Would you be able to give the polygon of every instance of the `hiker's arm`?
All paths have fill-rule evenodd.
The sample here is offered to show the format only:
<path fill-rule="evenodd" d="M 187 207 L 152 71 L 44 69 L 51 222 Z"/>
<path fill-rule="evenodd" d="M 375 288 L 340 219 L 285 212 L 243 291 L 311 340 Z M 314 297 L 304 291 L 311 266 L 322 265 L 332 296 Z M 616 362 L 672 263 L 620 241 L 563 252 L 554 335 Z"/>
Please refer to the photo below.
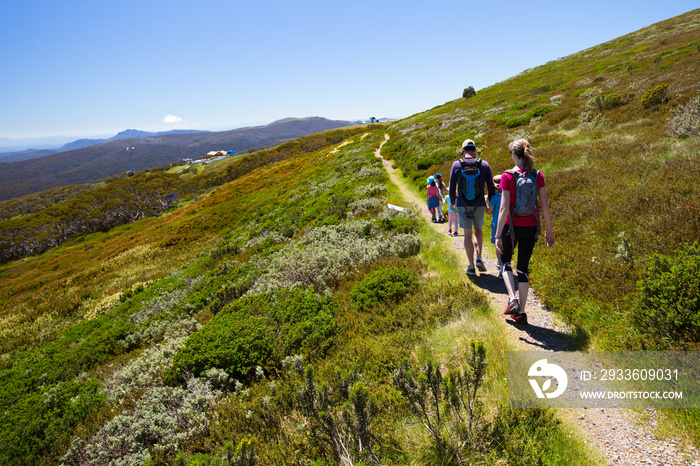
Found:
<path fill-rule="evenodd" d="M 498 252 L 502 254 L 502 249 L 503 241 L 500 235 L 504 228 L 506 223 L 507 216 L 509 215 L 510 199 L 510 191 L 506 190 L 502 191 L 501 203 L 499 212 L 498 225 L 496 231 L 496 241 L 495 245 Z"/>
<path fill-rule="evenodd" d="M 487 189 L 488 193 L 487 200 L 487 204 L 488 204 L 490 200 L 495 194 L 495 186 L 492 178 L 492 172 L 489 165 L 486 175 Z"/>
<path fill-rule="evenodd" d="M 552 227 L 552 223 L 550 207 L 548 202 L 547 195 L 545 187 L 541 187 L 538 192 L 538 196 L 541 202 L 542 213 L 545 223 L 546 228 L 545 233 L 545 238 L 546 244 L 550 247 L 554 245 L 555 239 Z"/>
<path fill-rule="evenodd" d="M 492 215 L 493 213 L 493 207 L 494 207 L 488 199 L 486 195 L 485 197 L 486 205 L 486 212 L 488 215 Z"/>

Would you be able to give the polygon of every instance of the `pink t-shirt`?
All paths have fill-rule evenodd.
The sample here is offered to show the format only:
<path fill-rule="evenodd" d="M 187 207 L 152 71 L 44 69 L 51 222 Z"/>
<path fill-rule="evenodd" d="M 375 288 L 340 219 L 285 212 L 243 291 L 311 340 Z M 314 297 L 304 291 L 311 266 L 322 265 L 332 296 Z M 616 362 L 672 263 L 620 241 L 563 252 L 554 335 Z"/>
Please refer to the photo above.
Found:
<path fill-rule="evenodd" d="M 505 172 L 502 174 L 499 187 L 503 192 L 508 191 L 510 194 L 510 211 L 514 210 L 516 198 L 516 181 L 514 176 L 511 173 Z M 514 226 L 537 226 L 537 211 L 535 208 L 535 212 L 533 215 L 522 217 L 514 214 L 513 222 Z M 544 175 L 539 170 L 536 179 L 537 188 L 538 190 L 545 186 L 545 182 Z M 508 215 L 506 218 L 506 224 L 510 224 Z M 525 173 L 525 171 L 518 169 L 519 173 Z"/>
<path fill-rule="evenodd" d="M 439 194 L 439 190 L 437 186 L 435 185 L 428 185 L 427 188 L 427 196 L 428 198 L 436 196 L 440 195 Z"/>

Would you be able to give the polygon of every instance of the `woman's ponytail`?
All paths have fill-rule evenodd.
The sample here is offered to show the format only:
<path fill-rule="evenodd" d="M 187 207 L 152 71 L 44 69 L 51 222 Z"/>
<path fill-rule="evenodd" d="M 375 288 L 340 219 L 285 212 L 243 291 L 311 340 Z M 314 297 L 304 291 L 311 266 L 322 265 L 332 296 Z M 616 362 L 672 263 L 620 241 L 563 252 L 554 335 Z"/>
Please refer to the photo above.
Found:
<path fill-rule="evenodd" d="M 516 154 L 517 157 L 522 160 L 523 165 L 523 169 L 528 172 L 534 168 L 534 157 L 532 153 L 530 143 L 525 139 L 517 139 L 509 144 L 509 149 Z"/>

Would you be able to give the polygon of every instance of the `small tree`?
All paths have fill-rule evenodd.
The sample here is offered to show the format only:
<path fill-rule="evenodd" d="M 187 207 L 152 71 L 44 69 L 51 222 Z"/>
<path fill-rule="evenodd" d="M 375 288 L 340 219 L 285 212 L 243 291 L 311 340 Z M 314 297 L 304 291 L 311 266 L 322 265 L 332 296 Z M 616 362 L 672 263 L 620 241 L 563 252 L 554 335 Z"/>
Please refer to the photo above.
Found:
<path fill-rule="evenodd" d="M 442 397 L 442 384 L 443 378 L 439 366 L 430 360 L 423 364 L 418 373 L 410 367 L 409 359 L 404 359 L 393 373 L 393 382 L 410 406 L 411 410 L 421 423 L 430 433 L 434 437 L 440 457 L 444 459 L 447 455 L 441 433 L 442 421 L 440 410 L 440 401 Z"/>
<path fill-rule="evenodd" d="M 395 385 L 408 403 L 411 410 L 436 441 L 437 450 L 443 464 L 447 464 L 456 459 L 457 464 L 462 462 L 461 453 L 469 440 L 475 415 L 475 405 L 478 389 L 482 386 L 487 365 L 485 359 L 486 351 L 483 342 L 471 340 L 470 350 L 460 369 L 451 371 L 443 378 L 439 366 L 430 360 L 422 365 L 418 371 L 411 368 L 409 361 L 405 358 L 394 372 L 393 379 Z M 454 429 L 443 433 L 444 419 L 448 412 L 454 416 Z M 444 406 L 441 413 L 441 402 Z"/>
<path fill-rule="evenodd" d="M 336 389 L 332 388 L 326 380 L 316 384 L 312 366 L 308 365 L 305 371 L 303 386 L 297 397 L 299 405 L 310 421 L 313 436 L 331 448 L 342 466 L 352 466 L 357 459 L 367 459 L 377 464 L 381 464 L 373 449 L 373 437 L 371 433 L 371 425 L 379 409 L 375 397 L 371 396 L 369 389 L 363 382 L 358 380 L 358 374 L 353 372 L 348 373 L 336 369 Z"/>
<path fill-rule="evenodd" d="M 466 424 L 462 413 L 466 411 L 468 415 L 468 433 L 471 434 L 473 425 L 475 404 L 478 390 L 482 384 L 484 379 L 486 366 L 486 352 L 485 347 L 482 341 L 470 340 L 470 352 L 466 360 L 466 364 L 461 372 L 457 370 L 450 371 L 447 376 L 445 387 L 446 397 L 447 402 L 451 410 L 454 414 L 460 426 Z M 462 432 L 461 426 L 458 430 Z"/>
<path fill-rule="evenodd" d="M 476 95 L 476 92 L 473 86 L 468 86 L 470 87 L 465 88 L 463 92 L 463 98 L 468 99 Z"/>

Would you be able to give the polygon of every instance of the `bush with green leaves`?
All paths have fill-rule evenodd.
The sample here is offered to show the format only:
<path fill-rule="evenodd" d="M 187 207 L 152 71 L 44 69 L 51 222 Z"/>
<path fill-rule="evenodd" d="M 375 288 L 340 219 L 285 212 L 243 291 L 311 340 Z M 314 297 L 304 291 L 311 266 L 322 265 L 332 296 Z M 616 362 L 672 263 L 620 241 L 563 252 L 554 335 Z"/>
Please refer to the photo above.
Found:
<path fill-rule="evenodd" d="M 668 89 L 668 85 L 664 83 L 657 86 L 651 89 L 644 93 L 641 99 L 641 103 L 643 107 L 648 109 L 665 102 Z"/>
<path fill-rule="evenodd" d="M 700 135 L 700 97 L 692 97 L 686 104 L 677 106 L 673 111 L 673 116 L 668 120 L 667 133 L 675 137 L 684 138 Z"/>
<path fill-rule="evenodd" d="M 351 291 L 351 297 L 353 301 L 353 306 L 360 310 L 366 311 L 380 304 L 390 305 L 398 303 L 407 295 L 415 291 L 418 284 L 418 280 L 412 273 L 407 270 L 398 269 L 391 267 L 380 268 L 372 272 L 361 281 L 354 285 Z"/>
<path fill-rule="evenodd" d="M 558 107 L 554 104 L 544 104 L 536 107 L 530 110 L 526 114 L 510 118 L 505 121 L 505 125 L 509 128 L 513 128 L 529 124 L 534 118 L 541 117 L 552 111 Z"/>
<path fill-rule="evenodd" d="M 107 401 L 105 396 L 99 389 L 100 383 L 87 375 L 89 371 L 125 352 L 120 342 L 134 327 L 133 322 L 128 322 L 125 316 L 114 313 L 77 324 L 61 332 L 59 337 L 34 352 L 17 352 L 14 359 L 2 361 L 2 376 L 0 380 L 0 435 L 0 458 L 0 464 L 36 464 L 43 458 L 54 458 L 69 440 L 73 431 L 84 419 L 102 408 Z"/>
<path fill-rule="evenodd" d="M 696 347 L 700 340 L 700 271 L 700 244 L 687 244 L 673 256 L 656 255 L 651 257 L 649 264 L 641 274 L 641 278 L 637 283 L 638 299 L 632 311 L 632 316 L 635 323 L 652 337 L 655 338 L 655 344 L 664 347 Z"/>
<path fill-rule="evenodd" d="M 464 89 L 462 97 L 466 99 L 468 99 L 475 96 L 476 94 L 476 92 L 473 86 L 470 86 Z"/>
<path fill-rule="evenodd" d="M 244 379 L 252 377 L 257 365 L 269 370 L 278 367 L 286 356 L 299 353 L 311 358 L 322 356 L 333 344 L 338 329 L 334 317 L 338 305 L 331 299 L 316 295 L 312 289 L 298 289 L 284 290 L 245 297 L 235 301 L 221 311 L 205 326 L 190 336 L 173 360 L 173 367 L 168 371 L 166 379 L 171 381 L 182 380 L 186 371 L 199 377 L 212 368 L 222 369 L 235 378 Z"/>
<path fill-rule="evenodd" d="M 587 103 L 587 109 L 602 111 L 605 110 L 609 110 L 626 105 L 633 95 L 629 93 L 625 93 L 621 94 L 617 93 L 612 93 L 605 95 L 598 95 L 590 99 Z"/>

